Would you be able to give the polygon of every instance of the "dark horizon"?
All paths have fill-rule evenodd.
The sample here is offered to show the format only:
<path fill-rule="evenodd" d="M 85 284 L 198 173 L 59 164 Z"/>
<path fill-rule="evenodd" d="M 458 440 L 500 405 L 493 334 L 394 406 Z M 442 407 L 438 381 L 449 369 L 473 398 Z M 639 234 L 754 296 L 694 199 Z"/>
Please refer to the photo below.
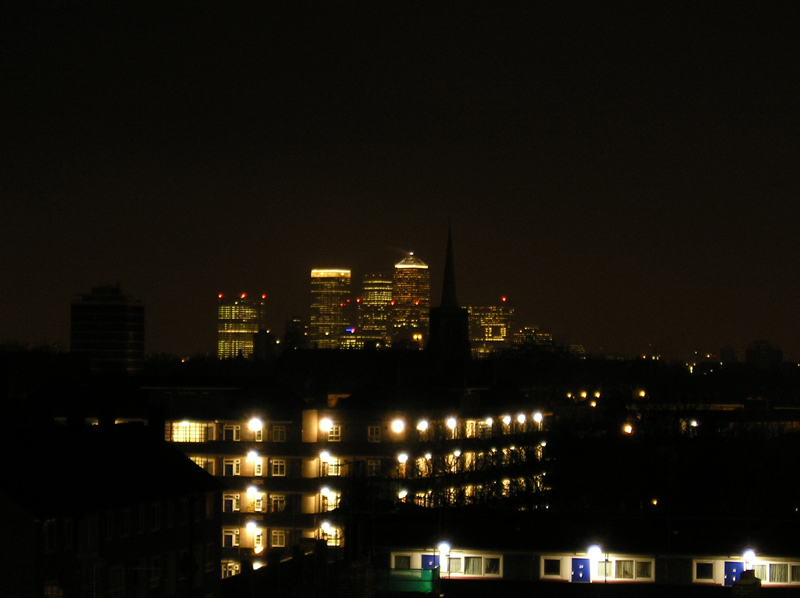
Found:
<path fill-rule="evenodd" d="M 462 305 L 487 304 L 507 295 L 517 309 L 519 324 L 538 326 L 561 342 L 582 343 L 588 351 L 631 356 L 654 352 L 674 360 L 732 345 L 741 360 L 748 344 L 761 338 L 782 349 L 786 360 L 800 360 L 798 193 L 798 45 L 789 8 L 726 4 L 637 6 L 410 7 L 277 7 L 250 2 L 233 9 L 210 5 L 120 6 L 93 3 L 15 6 L 4 21 L 4 155 L 0 183 L 5 211 L 0 230 L 2 292 L 0 342 L 68 345 L 70 300 L 96 286 L 114 282 L 146 305 L 146 350 L 183 356 L 214 348 L 216 296 L 220 292 L 268 293 L 268 322 L 279 335 L 287 318 L 308 315 L 309 271 L 318 267 L 349 267 L 357 282 L 365 272 L 390 271 L 405 251 L 413 251 L 431 267 L 433 304 L 439 299 L 448 222 L 452 225 L 458 298 Z"/>

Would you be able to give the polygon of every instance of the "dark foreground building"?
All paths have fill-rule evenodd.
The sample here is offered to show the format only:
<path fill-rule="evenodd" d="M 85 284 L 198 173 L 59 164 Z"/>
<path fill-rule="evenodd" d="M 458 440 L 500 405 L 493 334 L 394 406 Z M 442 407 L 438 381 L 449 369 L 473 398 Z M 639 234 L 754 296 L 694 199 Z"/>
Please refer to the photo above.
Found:
<path fill-rule="evenodd" d="M 218 595 L 220 522 L 218 482 L 169 444 L 151 438 L 141 427 L 115 426 L 111 429 L 97 427 L 51 429 L 39 437 L 13 443 L 4 438 L 4 454 L 16 455 L 27 463 L 0 480 L 0 557 L 7 567 L 0 584 L 0 596 L 29 597 L 83 597 L 100 598 L 109 596 L 166 597 L 212 597 Z"/>

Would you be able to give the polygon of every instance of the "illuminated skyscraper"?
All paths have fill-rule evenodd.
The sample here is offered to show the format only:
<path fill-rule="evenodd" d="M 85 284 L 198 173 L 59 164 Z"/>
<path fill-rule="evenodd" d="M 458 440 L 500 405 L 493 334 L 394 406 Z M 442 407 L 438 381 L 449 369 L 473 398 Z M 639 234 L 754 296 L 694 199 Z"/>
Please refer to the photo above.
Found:
<path fill-rule="evenodd" d="M 362 294 L 358 301 L 358 314 L 357 335 L 360 346 L 370 348 L 384 348 L 390 346 L 390 319 L 393 283 L 391 277 L 381 274 L 370 274 L 364 276 Z"/>
<path fill-rule="evenodd" d="M 95 287 L 89 294 L 83 294 L 73 301 L 71 307 L 70 349 L 72 353 L 86 359 L 92 373 L 135 373 L 141 370 L 144 356 L 144 307 L 141 302 L 123 294 L 118 284 L 114 285 Z"/>
<path fill-rule="evenodd" d="M 256 299 L 250 298 L 243 292 L 240 296 L 228 298 L 220 293 L 218 297 L 218 358 L 223 359 L 241 357 L 250 358 L 254 350 L 254 341 L 257 333 L 265 328 L 265 317 L 266 295 L 262 295 Z"/>
<path fill-rule="evenodd" d="M 508 305 L 504 296 L 500 305 L 472 307 L 468 307 L 471 350 L 473 357 L 480 357 L 510 347 L 514 328 L 514 308 Z"/>
<path fill-rule="evenodd" d="M 395 265 L 392 296 L 393 302 L 392 327 L 392 346 L 415 346 L 421 350 L 424 346 L 428 339 L 430 303 L 430 273 L 427 265 L 411 253 L 407 257 Z"/>
<path fill-rule="evenodd" d="M 311 308 L 309 332 L 309 339 L 311 346 L 323 349 L 344 348 L 350 346 L 355 339 L 350 315 L 352 308 L 350 304 L 351 276 L 350 270 L 340 269 L 312 269 L 311 274 Z"/>

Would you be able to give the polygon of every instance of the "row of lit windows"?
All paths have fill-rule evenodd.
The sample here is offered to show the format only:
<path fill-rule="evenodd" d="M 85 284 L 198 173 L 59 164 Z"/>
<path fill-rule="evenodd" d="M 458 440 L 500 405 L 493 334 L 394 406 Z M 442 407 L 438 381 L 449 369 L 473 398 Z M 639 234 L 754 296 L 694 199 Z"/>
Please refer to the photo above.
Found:
<path fill-rule="evenodd" d="M 216 440 L 217 427 L 214 423 L 181 421 L 176 423 L 167 424 L 166 440 L 174 442 L 206 442 Z M 222 426 L 222 441 L 242 441 L 242 426 L 237 424 L 228 424 Z M 267 439 L 266 430 L 260 420 L 254 419 L 247 425 L 252 434 L 252 439 L 257 442 L 261 442 Z M 271 442 L 286 442 L 287 432 L 285 425 L 272 425 Z"/>

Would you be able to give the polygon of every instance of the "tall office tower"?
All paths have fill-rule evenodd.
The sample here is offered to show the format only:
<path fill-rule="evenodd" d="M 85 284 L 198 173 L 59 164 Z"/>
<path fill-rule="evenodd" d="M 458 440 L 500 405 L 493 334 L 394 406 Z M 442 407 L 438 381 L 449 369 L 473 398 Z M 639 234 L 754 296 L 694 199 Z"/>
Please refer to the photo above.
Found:
<path fill-rule="evenodd" d="M 309 342 L 312 347 L 323 349 L 347 348 L 353 345 L 355 339 L 351 317 L 352 306 L 350 301 L 351 275 L 350 270 L 342 269 L 312 269 L 311 274 L 311 308 L 309 332 Z"/>
<path fill-rule="evenodd" d="M 392 341 L 392 347 L 410 347 L 422 349 L 428 340 L 430 303 L 430 273 L 427 265 L 411 253 L 407 257 L 395 265 L 393 280 Z"/>
<path fill-rule="evenodd" d="M 384 348 L 390 346 L 391 342 L 390 333 L 390 319 L 393 283 L 392 278 L 384 274 L 369 274 L 364 276 L 361 296 L 357 301 L 358 314 L 357 335 L 359 346 L 367 348 Z"/>
<path fill-rule="evenodd" d="M 223 359 L 242 357 L 248 358 L 253 355 L 255 338 L 258 332 L 265 329 L 266 294 L 262 294 L 257 298 L 250 298 L 244 293 L 238 296 L 227 297 L 221 293 L 218 296 L 218 358 Z"/>
<path fill-rule="evenodd" d="M 90 294 L 82 294 L 71 303 L 71 329 L 70 334 L 71 352 L 88 360 L 90 371 L 97 374 L 110 373 L 121 373 L 134 374 L 142 369 L 144 353 L 144 307 L 141 302 L 123 294 L 118 284 L 114 285 L 94 287 Z"/>
<path fill-rule="evenodd" d="M 473 357 L 482 357 L 510 347 L 514 328 L 514 307 L 508 305 L 504 296 L 500 305 L 472 307 L 468 307 L 471 351 Z"/>

